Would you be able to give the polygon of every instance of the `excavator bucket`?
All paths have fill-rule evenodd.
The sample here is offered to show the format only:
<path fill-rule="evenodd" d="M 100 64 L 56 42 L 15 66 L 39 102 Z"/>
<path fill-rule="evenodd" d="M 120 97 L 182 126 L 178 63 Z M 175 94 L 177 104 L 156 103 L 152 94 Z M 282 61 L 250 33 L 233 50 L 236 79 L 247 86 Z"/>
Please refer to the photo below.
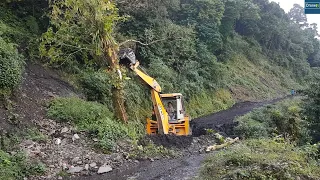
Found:
<path fill-rule="evenodd" d="M 135 54 L 133 50 L 129 48 L 124 48 L 126 49 L 121 49 L 119 53 L 120 60 L 119 63 L 126 66 L 135 65 L 137 61 L 136 58 Z"/>

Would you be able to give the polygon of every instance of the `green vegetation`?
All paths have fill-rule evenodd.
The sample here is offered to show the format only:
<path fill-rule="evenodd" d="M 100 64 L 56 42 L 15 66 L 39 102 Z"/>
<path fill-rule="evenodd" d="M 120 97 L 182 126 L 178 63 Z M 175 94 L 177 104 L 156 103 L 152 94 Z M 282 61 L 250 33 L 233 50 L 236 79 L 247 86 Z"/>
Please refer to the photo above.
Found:
<path fill-rule="evenodd" d="M 32 175 L 39 175 L 44 173 L 46 169 L 44 165 L 44 164 L 27 161 L 26 156 L 22 153 L 18 153 L 14 155 L 10 155 L 1 150 L 0 151 L 0 179 L 13 180 L 17 179 L 21 179 L 24 177 Z"/>
<path fill-rule="evenodd" d="M 0 94 L 8 94 L 20 84 L 23 69 L 23 65 L 24 61 L 22 55 L 19 54 L 14 44 L 10 43 L 7 43 L 1 36 L 3 32 L 2 30 L 6 28 L 4 24 L 1 24 L 1 20 L 0 22 L 0 55 L 1 53 L 0 60 L 0 69 L 1 67 L 0 76 Z"/>
<path fill-rule="evenodd" d="M 94 0 L 75 3 L 71 1 L 51 1 L 50 12 L 45 11 L 49 5 L 38 0 L 25 0 L 8 2 L 1 5 L 2 11 L 1 16 L 5 25 L 11 29 L 4 38 L 21 45 L 27 43 L 27 52 L 23 51 L 27 57 L 36 57 L 40 55 L 33 47 L 38 47 L 38 42 L 25 37 L 39 37 L 40 32 L 46 32 L 41 36 L 40 54 L 45 56 L 56 67 L 75 74 L 79 81 L 79 85 L 89 100 L 97 101 L 106 105 L 113 114 L 116 110 L 112 96 L 114 87 L 125 89 L 121 94 L 127 108 L 130 119 L 141 121 L 150 115 L 150 104 L 149 93 L 145 87 L 135 77 L 120 84 L 113 73 L 104 71 L 107 67 L 112 65 L 102 57 L 106 48 L 103 40 L 106 35 L 109 43 L 121 42 L 130 39 L 135 39 L 150 45 L 145 46 L 141 43 L 119 43 L 120 48 L 125 47 L 134 48 L 138 58 L 149 74 L 157 79 L 165 92 L 180 92 L 184 94 L 188 111 L 192 117 L 196 117 L 227 108 L 233 104 L 235 99 L 247 100 L 268 99 L 288 93 L 291 88 L 299 88 L 305 85 L 304 80 L 311 73 L 310 64 L 316 67 L 319 61 L 319 42 L 314 38 L 317 34 L 317 27 L 313 24 L 307 24 L 305 15 L 300 11 L 302 7 L 296 6 L 287 15 L 276 3 L 265 0 L 243 0 L 239 1 L 199 0 L 195 1 L 167 0 L 160 4 L 155 0 L 139 2 L 137 6 L 129 0 L 113 3 L 102 2 Z M 121 69 L 123 75 L 134 76 L 125 69 Z M 22 9 L 26 11 L 26 18 L 20 18 Z M 41 18 L 43 13 L 48 13 L 50 19 Z M 88 5 L 95 13 L 87 10 Z M 40 4 L 35 9 L 34 4 Z M 47 30 L 48 19 L 50 26 Z M 63 7 L 68 6 L 68 10 Z M 28 43 L 32 41 L 33 45 Z"/>
<path fill-rule="evenodd" d="M 191 116 L 192 117 L 196 117 L 199 115 L 206 115 L 211 113 L 220 111 L 226 109 L 230 107 L 234 104 L 234 101 L 230 92 L 224 89 L 221 89 L 214 92 L 208 93 L 204 92 L 200 94 L 194 95 L 191 98 L 186 108 L 187 108 L 188 112 Z M 207 105 L 204 108 L 203 104 Z"/>
<path fill-rule="evenodd" d="M 90 72 L 83 73 L 79 81 L 79 83 L 88 100 L 91 101 L 96 101 L 106 105 L 111 109 L 114 107 L 112 107 L 111 94 L 111 88 L 110 79 L 105 72 L 101 71 L 96 72 L 92 72 L 88 71 Z"/>
<path fill-rule="evenodd" d="M 289 140 L 304 143 L 310 142 L 309 131 L 308 132 L 307 121 L 303 118 L 302 103 L 301 98 L 297 98 L 292 100 L 286 100 L 275 105 L 267 105 L 267 106 L 253 111 L 241 117 L 237 118 L 238 126 L 234 129 L 237 135 L 243 138 L 263 138 L 279 136 L 279 135 Z"/>
<path fill-rule="evenodd" d="M 51 102 L 48 112 L 48 117 L 64 122 L 70 122 L 74 123 L 79 130 L 84 130 L 93 136 L 96 136 L 99 140 L 98 147 L 108 151 L 112 150 L 112 147 L 115 145 L 116 141 L 122 138 L 129 138 L 133 140 L 137 139 L 144 134 L 144 129 L 141 124 L 131 122 L 127 125 L 122 123 L 115 119 L 113 113 L 110 112 L 107 107 L 101 104 L 94 102 L 88 102 L 78 98 L 57 98 Z"/>
<path fill-rule="evenodd" d="M 26 135 L 25 138 L 39 143 L 43 143 L 47 141 L 48 140 L 48 136 L 46 135 L 45 135 L 38 130 L 40 129 L 38 129 L 34 127 L 32 128 L 27 129 Z"/>
<path fill-rule="evenodd" d="M 305 144 L 320 141 L 320 120 L 319 79 L 320 75 L 314 67 L 320 66 L 320 46 L 317 24 L 308 24 L 302 6 L 296 5 L 286 14 L 277 3 L 266 0 L 136 0 L 111 1 L 107 0 L 53 0 L 49 2 L 41 0 L 8 0 L 0 3 L 0 96 L 8 102 L 9 120 L 15 122 L 17 115 L 13 113 L 8 97 L 20 84 L 25 60 L 40 63 L 47 63 L 69 75 L 86 96 L 88 101 L 77 98 L 57 98 L 52 101 L 48 109 L 48 116 L 62 122 L 72 122 L 80 131 L 84 131 L 99 139 L 96 147 L 110 153 L 119 139 L 129 139 L 135 143 L 145 132 L 143 125 L 146 116 L 150 116 L 152 108 L 149 91 L 134 74 L 123 67 L 118 67 L 116 51 L 120 48 L 129 47 L 134 49 L 137 57 L 146 71 L 160 83 L 164 92 L 179 92 L 183 94 L 187 111 L 193 118 L 226 109 L 234 104 L 236 100 L 254 100 L 269 99 L 282 95 L 288 94 L 290 89 L 303 89 L 309 85 L 310 77 L 316 80 L 306 92 L 308 96 L 305 103 L 298 99 L 259 109 L 237 119 L 236 133 L 247 140 L 242 143 L 220 152 L 208 160 L 202 174 L 205 179 L 292 179 L 296 178 L 305 179 L 319 178 L 316 162 L 317 148 Z M 44 165 L 34 165 L 21 154 L 9 155 L 8 152 L 22 139 L 18 135 L 9 137 L 1 135 L 0 166 L 0 179 L 13 179 L 44 172 Z M 171 155 L 170 150 L 149 144 L 144 147 L 137 146 L 130 156 L 137 157 L 153 154 L 162 155 Z M 116 117 L 118 109 L 114 96 L 125 104 L 130 122 L 124 125 Z M 47 137 L 34 128 L 26 131 L 25 137 L 38 142 L 46 141 Z M 125 80 L 120 80 L 117 74 L 119 68 Z"/>
<path fill-rule="evenodd" d="M 25 177 L 36 175 L 42 175 L 46 170 L 45 165 L 40 162 L 36 160 L 31 159 L 27 159 L 27 157 L 24 153 L 20 151 L 19 147 L 19 143 L 24 139 L 22 138 L 28 138 L 32 136 L 34 140 L 40 140 L 39 135 L 35 136 L 35 134 L 38 130 L 31 129 L 25 132 L 20 131 L 9 133 L 4 134 L 0 134 L 0 179 L 6 179 L 11 180 L 18 179 L 22 179 Z M 32 130 L 33 134 L 30 133 Z"/>
<path fill-rule="evenodd" d="M 297 89 L 305 85 L 304 80 L 311 73 L 310 62 L 314 67 L 319 60 L 319 42 L 314 38 L 317 34 L 317 27 L 306 23 L 305 15 L 299 11 L 302 7 L 297 6 L 287 15 L 276 3 L 265 0 L 248 0 L 234 1 L 202 0 L 192 1 L 170 0 L 160 3 L 154 0 L 138 2 L 139 6 L 129 0 L 116 2 L 116 7 L 111 3 L 108 9 L 97 1 L 75 3 L 71 1 L 59 2 L 53 1 L 50 5 L 53 11 L 49 13 L 51 26 L 47 32 L 43 34 L 40 49 L 41 53 L 49 58 L 56 65 L 66 68 L 70 72 L 78 74 L 84 70 L 88 72 L 80 77 L 79 83 L 89 100 L 97 101 L 106 104 L 112 112 L 116 111 L 114 102 L 111 97 L 113 87 L 124 88 L 122 94 L 131 120 L 141 120 L 150 115 L 150 106 L 147 88 L 134 83 L 141 83 L 133 78 L 122 83 L 115 82 L 116 77 L 105 71 L 107 65 L 102 57 L 103 47 L 100 35 L 101 24 L 106 25 L 108 37 L 118 42 L 130 39 L 135 39 L 150 45 L 146 46 L 141 43 L 119 43 L 120 48 L 125 47 L 133 47 L 136 51 L 137 57 L 150 75 L 156 78 L 161 85 L 164 92 L 182 92 L 186 98 L 186 104 L 192 117 L 204 115 L 230 107 L 234 101 L 230 98 L 245 100 L 269 99 L 288 93 L 291 88 Z M 90 6 L 97 14 L 97 19 L 93 19 L 94 15 L 90 12 L 84 11 L 79 14 L 75 9 Z M 124 75 L 133 76 L 125 70 L 121 69 Z M 66 11 L 61 7 L 65 5 L 71 8 Z M 105 11 L 109 11 L 106 16 L 102 17 Z M 136 108 L 137 101 L 140 105 Z"/>
<path fill-rule="evenodd" d="M 320 162 L 314 159 L 319 154 L 317 145 L 311 145 L 300 147 L 296 147 L 283 139 L 253 139 L 251 140 L 247 140 L 212 155 L 207 159 L 201 173 L 201 179 L 211 180 L 220 179 L 289 179 L 319 179 L 320 177 L 319 173 L 320 169 L 318 163 Z"/>
<path fill-rule="evenodd" d="M 307 90 L 308 97 L 301 97 L 289 99 L 273 105 L 269 105 L 255 110 L 247 114 L 236 119 L 238 124 L 235 128 L 235 133 L 244 139 L 246 139 L 237 144 L 210 156 L 206 161 L 201 173 L 201 179 L 319 179 L 319 168 L 320 159 L 319 144 L 310 145 L 310 142 L 319 143 L 317 126 L 317 120 L 318 116 L 315 116 L 317 108 L 309 109 L 317 106 L 317 91 L 315 89 L 317 83 L 311 85 L 309 90 Z"/>
<path fill-rule="evenodd" d="M 320 130 L 319 132 L 320 124 L 320 115 L 319 117 L 320 111 L 320 83 L 319 78 L 320 76 L 316 76 L 311 83 L 309 87 L 305 92 L 305 93 L 307 96 L 307 98 L 304 105 L 304 115 L 306 115 L 307 119 L 308 123 L 309 121 L 308 128 L 310 129 L 310 133 L 313 138 L 314 143 L 315 142 L 319 142 L 320 140 Z"/>

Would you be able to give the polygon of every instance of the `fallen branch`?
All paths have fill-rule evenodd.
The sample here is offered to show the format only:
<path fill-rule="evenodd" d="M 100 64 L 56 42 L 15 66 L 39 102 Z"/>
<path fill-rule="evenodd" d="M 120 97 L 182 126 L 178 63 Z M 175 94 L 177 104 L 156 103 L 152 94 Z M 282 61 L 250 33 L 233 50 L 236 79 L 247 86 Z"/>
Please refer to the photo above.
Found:
<path fill-rule="evenodd" d="M 218 145 L 216 144 L 212 146 L 207 147 L 206 152 L 208 152 L 218 150 L 230 145 L 240 140 L 239 139 L 238 137 L 234 139 L 228 138 L 227 138 L 225 143 Z"/>
<path fill-rule="evenodd" d="M 144 46 L 148 46 L 158 42 L 173 39 L 172 38 L 164 38 L 162 39 L 156 40 L 148 43 L 144 43 L 140 41 L 132 39 L 124 41 L 125 42 L 119 43 L 119 47 L 120 47 L 126 44 L 127 43 L 134 42 Z M 172 40 L 182 40 L 182 38 L 176 38 L 178 39 L 174 39 Z"/>

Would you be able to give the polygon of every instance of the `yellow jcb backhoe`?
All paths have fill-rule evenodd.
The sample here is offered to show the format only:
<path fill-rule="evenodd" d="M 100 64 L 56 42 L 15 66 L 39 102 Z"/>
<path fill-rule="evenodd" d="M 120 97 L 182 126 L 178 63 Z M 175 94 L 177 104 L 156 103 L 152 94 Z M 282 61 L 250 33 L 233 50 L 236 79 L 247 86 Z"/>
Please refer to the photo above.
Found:
<path fill-rule="evenodd" d="M 157 81 L 146 73 L 142 71 L 141 67 L 139 66 L 139 62 L 136 57 L 132 49 L 128 48 L 120 51 L 120 64 L 124 65 L 130 68 L 134 72 L 150 87 L 151 91 L 151 97 L 153 105 L 153 116 L 147 119 L 146 129 L 148 134 L 173 134 L 183 136 L 191 135 L 191 129 L 189 123 L 191 118 L 186 114 L 183 102 L 183 96 L 179 93 L 161 94 L 161 88 Z"/>

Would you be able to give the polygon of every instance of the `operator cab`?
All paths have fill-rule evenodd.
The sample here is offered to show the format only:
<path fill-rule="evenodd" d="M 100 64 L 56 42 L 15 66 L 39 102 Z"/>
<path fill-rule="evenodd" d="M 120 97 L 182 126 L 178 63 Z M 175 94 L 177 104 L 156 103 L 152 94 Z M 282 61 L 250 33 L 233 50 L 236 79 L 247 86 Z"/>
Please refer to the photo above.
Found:
<path fill-rule="evenodd" d="M 182 94 L 178 93 L 175 93 L 171 94 L 160 94 L 161 97 L 164 105 L 168 113 L 169 117 L 169 123 L 177 123 L 183 121 L 184 121 L 185 115 L 185 110 L 183 102 L 183 98 Z"/>

